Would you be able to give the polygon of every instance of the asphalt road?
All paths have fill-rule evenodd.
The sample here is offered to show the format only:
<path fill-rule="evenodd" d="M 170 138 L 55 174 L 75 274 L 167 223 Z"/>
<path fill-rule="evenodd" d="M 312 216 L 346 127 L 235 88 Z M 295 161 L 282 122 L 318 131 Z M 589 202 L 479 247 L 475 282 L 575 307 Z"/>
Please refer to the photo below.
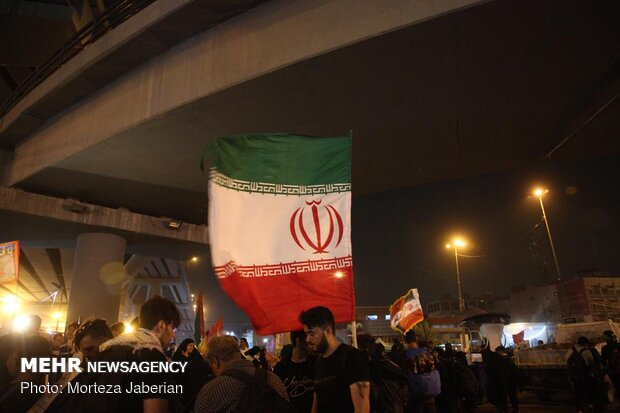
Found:
<path fill-rule="evenodd" d="M 538 400 L 534 394 L 526 392 L 519 393 L 520 408 L 519 413 L 575 413 L 575 408 L 572 399 L 568 396 L 557 398 L 552 401 L 545 402 Z M 476 411 L 478 413 L 495 413 L 498 411 L 490 404 L 485 404 L 478 407 Z M 616 412 L 620 412 L 620 404 L 613 405 L 604 411 L 607 413 Z"/>

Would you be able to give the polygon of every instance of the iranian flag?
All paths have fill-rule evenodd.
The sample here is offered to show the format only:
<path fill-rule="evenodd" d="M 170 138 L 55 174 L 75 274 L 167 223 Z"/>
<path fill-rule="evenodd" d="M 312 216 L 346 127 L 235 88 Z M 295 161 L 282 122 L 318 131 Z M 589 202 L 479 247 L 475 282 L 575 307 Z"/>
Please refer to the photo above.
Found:
<path fill-rule="evenodd" d="M 351 183 L 351 137 L 314 137 L 279 134 L 267 135 L 249 135 L 219 138 L 215 143 L 216 160 L 210 172 L 209 187 L 209 234 L 214 271 L 223 289 L 248 315 L 257 333 L 263 335 L 300 329 L 298 318 L 300 311 L 320 305 L 330 308 L 338 323 L 354 320 L 354 298 L 350 232 Z"/>

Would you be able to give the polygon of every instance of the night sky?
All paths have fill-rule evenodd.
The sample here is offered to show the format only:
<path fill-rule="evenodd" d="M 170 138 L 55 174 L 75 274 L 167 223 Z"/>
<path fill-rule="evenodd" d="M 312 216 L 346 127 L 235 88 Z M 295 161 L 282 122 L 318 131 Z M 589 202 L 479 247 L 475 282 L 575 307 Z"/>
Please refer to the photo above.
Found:
<path fill-rule="evenodd" d="M 555 243 L 563 279 L 573 277 L 578 270 L 599 268 L 620 276 L 620 222 L 617 215 L 620 210 L 620 195 L 616 183 L 620 182 L 619 157 L 611 157 L 516 168 L 505 172 L 428 184 L 411 188 L 355 197 L 355 182 L 353 182 L 352 231 L 355 282 L 357 305 L 389 305 L 409 288 L 418 288 L 423 302 L 434 300 L 447 293 L 456 296 L 454 253 L 444 247 L 454 233 L 461 235 L 471 243 L 463 254 L 483 257 L 475 258 L 460 257 L 463 294 L 477 295 L 486 292 L 507 296 L 512 286 L 542 284 L 546 278 L 554 279 L 554 269 L 538 200 L 527 195 L 537 182 L 551 191 L 543 198 Z M 209 268 L 208 257 L 206 253 L 198 264 L 192 264 L 188 277 L 193 288 L 204 288 L 208 322 L 224 316 L 226 329 L 236 328 L 236 324 L 247 320 L 241 310 L 223 293 Z"/>

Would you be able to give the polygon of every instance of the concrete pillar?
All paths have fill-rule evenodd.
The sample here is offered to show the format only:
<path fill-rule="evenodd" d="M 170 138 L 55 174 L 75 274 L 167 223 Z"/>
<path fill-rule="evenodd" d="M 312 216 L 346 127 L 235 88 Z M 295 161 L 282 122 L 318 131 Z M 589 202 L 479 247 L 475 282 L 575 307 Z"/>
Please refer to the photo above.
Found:
<path fill-rule="evenodd" d="M 121 291 L 127 280 L 127 275 L 123 266 L 126 243 L 125 239 L 115 235 L 102 233 L 87 233 L 78 236 L 75 254 L 72 280 L 67 313 L 67 323 L 90 318 L 99 318 L 106 319 L 109 325 L 118 321 Z"/>

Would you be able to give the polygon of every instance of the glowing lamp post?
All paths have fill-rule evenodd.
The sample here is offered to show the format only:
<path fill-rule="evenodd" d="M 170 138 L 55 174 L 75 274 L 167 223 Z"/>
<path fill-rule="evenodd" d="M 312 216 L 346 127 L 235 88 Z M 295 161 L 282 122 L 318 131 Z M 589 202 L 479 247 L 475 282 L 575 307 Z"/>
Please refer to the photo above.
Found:
<path fill-rule="evenodd" d="M 457 281 L 458 295 L 458 299 L 459 311 L 462 312 L 465 310 L 464 301 L 463 301 L 461 285 L 460 275 L 458 259 L 458 248 L 462 248 L 466 246 L 466 242 L 459 238 L 455 238 L 451 243 L 446 244 L 446 249 L 454 249 L 454 254 L 455 258 Z"/>
<path fill-rule="evenodd" d="M 537 188 L 531 193 L 539 199 L 539 201 L 542 213 L 543 219 L 545 223 L 548 236 L 553 257 L 556 271 L 557 275 L 557 281 L 561 280 L 559 265 L 551 233 L 549 224 L 547 218 L 542 198 L 545 194 L 549 192 L 547 188 Z"/>

